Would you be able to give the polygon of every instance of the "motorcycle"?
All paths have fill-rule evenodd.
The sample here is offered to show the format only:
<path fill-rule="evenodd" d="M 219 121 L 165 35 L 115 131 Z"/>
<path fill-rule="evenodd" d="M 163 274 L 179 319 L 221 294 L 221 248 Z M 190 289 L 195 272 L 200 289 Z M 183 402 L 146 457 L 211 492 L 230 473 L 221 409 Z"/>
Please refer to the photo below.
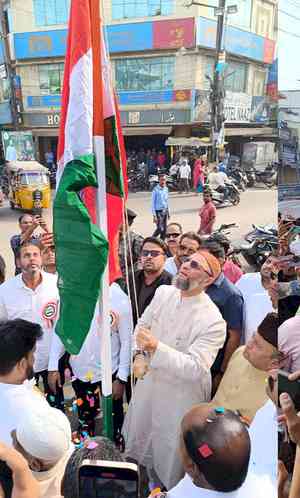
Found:
<path fill-rule="evenodd" d="M 247 177 L 246 173 L 242 171 L 239 169 L 229 169 L 227 172 L 228 176 L 235 184 L 239 190 L 244 191 L 246 190 L 248 183 Z"/>
<path fill-rule="evenodd" d="M 264 171 L 255 171 L 256 181 L 257 183 L 261 183 L 265 185 L 269 188 L 271 188 L 277 185 L 278 174 L 277 171 L 274 166 L 270 164 Z"/>
<path fill-rule="evenodd" d="M 232 242 L 232 252 L 236 255 L 242 255 L 249 265 L 253 266 L 259 270 L 269 256 L 275 252 L 278 248 L 278 233 L 275 225 L 267 225 L 263 227 L 252 225 L 253 229 L 252 231 L 245 235 L 245 240 L 241 242 Z"/>
<path fill-rule="evenodd" d="M 166 175 L 166 185 L 170 191 L 177 192 L 179 189 L 178 181 L 177 177 Z M 151 191 L 157 186 L 159 182 L 158 175 L 149 175 L 149 190 Z"/>
<path fill-rule="evenodd" d="M 228 202 L 235 206 L 236 204 L 237 206 L 240 202 L 240 194 L 238 189 L 235 184 L 231 181 L 226 181 L 225 184 L 228 193 L 225 201 L 225 196 L 223 192 L 219 192 L 216 190 L 212 190 L 212 201 L 215 205 L 217 207 L 223 207 L 227 206 Z"/>
<path fill-rule="evenodd" d="M 242 269 L 242 265 L 238 258 L 234 252 L 231 247 L 231 241 L 229 238 L 231 234 L 231 230 L 235 228 L 239 228 L 235 222 L 230 224 L 222 224 L 219 228 L 215 230 L 209 235 L 201 235 L 201 239 L 205 245 L 206 242 L 214 242 L 218 243 L 223 246 L 223 247 L 227 245 L 227 249 L 226 250 L 227 254 L 227 258 Z"/>
<path fill-rule="evenodd" d="M 251 165 L 249 165 L 245 167 L 245 173 L 247 180 L 247 186 L 248 188 L 252 188 L 255 186 L 256 180 L 255 168 Z"/>

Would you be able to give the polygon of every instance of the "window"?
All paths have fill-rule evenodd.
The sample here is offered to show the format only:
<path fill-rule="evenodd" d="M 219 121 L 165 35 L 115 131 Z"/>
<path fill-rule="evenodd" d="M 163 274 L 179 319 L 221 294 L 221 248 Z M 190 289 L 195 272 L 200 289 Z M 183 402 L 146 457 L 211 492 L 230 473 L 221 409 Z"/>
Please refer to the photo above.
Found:
<path fill-rule="evenodd" d="M 62 24 L 66 24 L 68 21 L 70 4 L 70 0 L 33 0 L 35 21 L 36 26 L 45 26 Z"/>
<path fill-rule="evenodd" d="M 247 64 L 230 61 L 227 64 L 224 75 L 225 80 L 225 89 L 232 92 L 242 93 L 246 92 L 247 76 Z M 209 75 L 212 79 L 214 71 L 214 61 L 212 58 L 208 58 L 208 61 L 205 74 Z M 210 88 L 207 84 L 205 89 Z"/>
<path fill-rule="evenodd" d="M 59 63 L 57 64 L 47 64 L 39 66 L 39 71 L 40 91 L 41 95 L 52 95 L 61 94 L 63 81 L 64 63 Z"/>
<path fill-rule="evenodd" d="M 161 15 L 170 15 L 174 13 L 174 0 L 112 0 L 112 18 L 116 19 L 149 17 Z"/>
<path fill-rule="evenodd" d="M 175 57 L 155 57 L 157 58 L 121 59 L 115 60 L 116 86 L 119 91 L 148 91 L 168 89 L 172 89 L 174 84 L 174 79 Z"/>
<path fill-rule="evenodd" d="M 264 71 L 258 70 L 254 72 L 253 94 L 253 96 L 263 96 L 264 94 L 266 78 L 266 72 Z"/>
<path fill-rule="evenodd" d="M 9 79 L 7 78 L 5 79 L 1 79 L 0 82 L 0 103 L 7 101 L 9 101 L 10 97 L 10 86 Z"/>

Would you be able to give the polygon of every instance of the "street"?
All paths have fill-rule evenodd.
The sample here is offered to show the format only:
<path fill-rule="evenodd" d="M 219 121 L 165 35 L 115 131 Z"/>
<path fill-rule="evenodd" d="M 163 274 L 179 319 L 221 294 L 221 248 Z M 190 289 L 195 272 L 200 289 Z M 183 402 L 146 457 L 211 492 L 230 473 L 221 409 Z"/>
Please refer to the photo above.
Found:
<path fill-rule="evenodd" d="M 224 223 L 237 223 L 239 227 L 232 231 L 232 240 L 241 239 L 251 228 L 251 224 L 264 224 L 277 222 L 277 190 L 250 189 L 241 194 L 241 202 L 239 206 L 222 208 L 217 210 L 217 227 Z M 182 224 L 184 231 L 197 230 L 199 221 L 198 212 L 201 202 L 201 198 L 193 194 L 184 194 L 172 193 L 170 197 L 170 202 L 171 220 L 176 221 Z M 9 241 L 10 237 L 18 232 L 18 217 L 23 213 L 20 211 L 13 211 L 6 205 L 0 209 L 0 253 L 5 259 L 7 266 L 7 277 L 12 276 L 14 267 L 12 252 L 10 248 Z M 134 224 L 134 230 L 145 236 L 151 235 L 154 230 L 151 211 L 151 194 L 142 192 L 129 195 L 128 206 L 136 212 L 138 216 Z M 52 213 L 50 209 L 44 212 L 44 216 L 48 223 L 51 224 Z"/>

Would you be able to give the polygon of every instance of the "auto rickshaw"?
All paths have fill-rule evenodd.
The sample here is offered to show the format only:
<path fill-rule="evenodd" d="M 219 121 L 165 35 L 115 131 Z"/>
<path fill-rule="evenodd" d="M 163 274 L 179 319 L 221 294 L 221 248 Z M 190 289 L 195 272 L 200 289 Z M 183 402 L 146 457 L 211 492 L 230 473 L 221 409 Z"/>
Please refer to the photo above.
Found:
<path fill-rule="evenodd" d="M 51 193 L 48 169 L 35 161 L 17 161 L 7 163 L 6 168 L 7 177 L 8 177 L 9 192 L 8 196 L 11 209 L 19 208 L 20 209 L 36 212 L 40 212 L 44 208 L 50 208 Z"/>

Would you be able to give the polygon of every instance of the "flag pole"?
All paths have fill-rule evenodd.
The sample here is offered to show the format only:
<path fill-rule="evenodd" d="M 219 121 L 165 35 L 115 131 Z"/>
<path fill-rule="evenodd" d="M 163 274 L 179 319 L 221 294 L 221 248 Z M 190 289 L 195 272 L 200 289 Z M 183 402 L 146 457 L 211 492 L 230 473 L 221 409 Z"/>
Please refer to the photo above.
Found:
<path fill-rule="evenodd" d="M 101 44 L 101 34 L 102 25 L 100 17 L 99 0 L 90 0 L 92 25 L 93 67 L 93 96 L 94 100 L 93 133 L 94 137 L 93 141 L 97 175 L 98 180 L 97 199 L 97 215 L 99 226 L 106 239 L 108 238 L 106 178 L 105 157 L 104 134 L 103 90 L 103 84 Z M 103 431 L 103 436 L 113 439 L 112 402 L 112 376 L 111 353 L 111 337 L 110 316 L 109 293 L 109 271 L 107 264 L 103 277 L 99 302 L 99 312 L 100 316 L 99 331 L 101 334 L 101 367 L 102 389 Z"/>

